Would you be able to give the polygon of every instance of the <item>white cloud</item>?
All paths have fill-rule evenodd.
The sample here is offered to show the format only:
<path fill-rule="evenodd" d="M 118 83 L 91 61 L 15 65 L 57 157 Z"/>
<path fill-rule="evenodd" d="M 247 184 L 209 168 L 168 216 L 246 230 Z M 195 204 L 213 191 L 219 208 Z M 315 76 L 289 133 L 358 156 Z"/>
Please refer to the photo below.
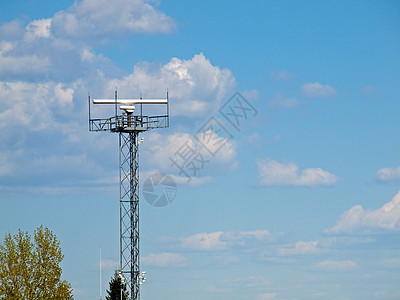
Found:
<path fill-rule="evenodd" d="M 263 229 L 263 230 L 248 231 L 234 232 L 227 232 L 222 235 L 222 241 L 226 242 L 229 246 L 239 246 L 243 247 L 248 246 L 255 243 L 254 242 L 270 241 L 274 238 L 272 234 L 267 230 Z"/>
<path fill-rule="evenodd" d="M 267 230 L 263 229 L 265 230 L 246 231 L 239 232 L 238 237 L 241 238 L 254 238 L 258 240 L 262 240 L 271 236 L 271 233 Z"/>
<path fill-rule="evenodd" d="M 264 294 L 259 294 L 256 299 L 259 300 L 268 300 L 275 299 L 277 295 L 277 293 L 262 293 Z"/>
<path fill-rule="evenodd" d="M 11 173 L 12 169 L 12 165 L 8 158 L 8 154 L 6 157 L 6 154 L 0 152 L 0 177 L 5 176 Z"/>
<path fill-rule="evenodd" d="M 400 257 L 395 257 L 397 258 L 386 259 L 381 261 L 380 264 L 387 267 L 391 268 L 400 269 Z"/>
<path fill-rule="evenodd" d="M 328 85 L 324 85 L 317 82 L 313 83 L 309 83 L 305 84 L 301 87 L 303 94 L 307 96 L 308 97 L 329 97 L 334 95 L 337 93 L 335 89 Z"/>
<path fill-rule="evenodd" d="M 23 82 L 0 82 L 0 98 L 6 100 L 2 102 L 2 107 L 0 113 L 0 128 L 13 125 L 19 127 L 22 125 L 27 127 L 31 130 L 42 129 L 43 127 L 52 123 L 50 110 L 46 102 L 49 98 L 52 88 L 50 84 L 34 84 Z"/>
<path fill-rule="evenodd" d="M 74 90 L 71 88 L 64 88 L 63 89 L 64 85 L 60 83 L 54 87 L 54 95 L 57 101 L 62 107 L 69 106 L 73 105 L 73 98 Z"/>
<path fill-rule="evenodd" d="M 389 168 L 383 168 L 377 171 L 376 175 L 376 179 L 383 182 L 394 181 L 400 180 L 400 165 L 399 167 Z"/>
<path fill-rule="evenodd" d="M 187 178 L 189 177 L 181 176 L 171 175 L 174 180 L 177 184 L 188 184 L 189 186 L 196 187 L 200 186 L 213 182 L 213 178 L 210 176 L 199 176 L 193 177 Z"/>
<path fill-rule="evenodd" d="M 300 241 L 295 244 L 294 248 L 281 248 L 277 250 L 277 254 L 282 256 L 303 255 L 307 255 L 318 254 L 324 251 L 322 249 L 318 247 L 319 243 L 318 241 L 314 241 L 306 242 Z"/>
<path fill-rule="evenodd" d="M 281 70 L 283 71 L 271 72 L 269 74 L 269 78 L 273 80 L 277 80 L 282 81 L 289 80 L 295 77 L 295 75 L 285 70 Z"/>
<path fill-rule="evenodd" d="M 49 18 L 47 19 L 43 19 L 35 20 L 29 23 L 26 27 L 26 38 L 30 40 L 34 40 L 36 38 L 49 38 L 51 34 L 50 28 L 51 24 L 51 19 Z"/>
<path fill-rule="evenodd" d="M 96 74 L 95 71 L 99 68 L 111 69 L 110 64 L 101 56 L 92 55 L 91 60 L 84 60 L 80 57 L 88 58 L 88 48 L 79 43 L 70 42 L 49 36 L 48 25 L 49 19 L 33 21 L 27 25 L 24 32 L 25 36 L 17 40 L 5 40 L 0 43 L 0 75 L 4 81 L 15 82 L 15 81 L 36 82 L 43 82 L 57 81 L 72 82 L 76 80 L 88 80 L 88 74 Z M 85 70 L 85 77 L 81 79 L 82 73 L 76 70 Z"/>
<path fill-rule="evenodd" d="M 66 10 L 57 12 L 52 19 L 51 25 L 51 29 L 54 36 L 78 39 L 108 38 L 119 37 L 129 34 L 148 33 L 170 33 L 176 26 L 174 21 L 163 13 L 155 8 L 146 1 L 140 0 L 115 0 L 111 1 L 101 0 L 84 0 L 80 2 L 76 2 Z"/>
<path fill-rule="evenodd" d="M 372 233 L 379 230 L 400 231 L 400 191 L 392 199 L 392 200 L 385 204 L 380 208 L 376 210 L 364 210 L 361 205 L 354 206 L 350 209 L 342 214 L 336 224 L 336 225 L 331 228 L 326 229 L 325 232 L 329 234 L 352 233 Z"/>
<path fill-rule="evenodd" d="M 80 57 L 82 61 L 93 62 L 96 56 L 95 53 L 88 48 L 83 48 L 80 53 Z"/>
<path fill-rule="evenodd" d="M 101 1 L 86 0 L 77 2 L 65 11 L 61 11 L 52 18 L 34 20 L 26 24 L 18 21 L 0 25 L 0 75 L 3 79 L 0 83 L 0 98 L 4 99 L 0 111 L 0 140 L 13 140 L 14 147 L 24 148 L 27 137 L 19 134 L 16 140 L 11 138 L 17 131 L 34 132 L 41 138 L 47 138 L 58 130 L 58 144 L 64 139 L 74 143 L 80 141 L 87 132 L 83 131 L 82 121 L 87 113 L 86 101 L 76 101 L 87 96 L 80 92 L 95 88 L 102 96 L 110 89 L 114 90 L 115 86 L 128 97 L 135 97 L 141 94 L 145 97 L 163 97 L 168 87 L 170 92 L 170 111 L 174 114 L 195 117 L 215 112 L 220 102 L 230 95 L 236 82 L 230 71 L 213 65 L 202 53 L 187 60 L 174 58 L 162 65 L 143 63 L 137 64 L 129 76 L 121 77 L 121 70 L 117 69 L 110 60 L 98 54 L 89 46 L 76 39 L 82 37 L 78 31 L 99 38 L 113 38 L 117 31 L 123 34 L 169 32 L 174 28 L 175 22 L 146 1 L 133 1 L 117 0 L 112 3 Z M 151 148 L 156 154 L 147 161 L 150 168 L 159 167 L 164 171 L 174 171 L 174 178 L 177 183 L 187 183 L 187 178 L 176 169 L 172 169 L 170 159 L 185 142 L 190 140 L 197 149 L 202 148 L 190 134 L 178 133 L 164 138 L 154 138 L 161 143 L 153 142 Z M 225 147 L 207 163 L 204 169 L 211 165 L 207 172 L 198 171 L 190 180 L 189 185 L 196 186 L 205 184 L 213 180 L 209 173 L 232 169 L 238 166 L 236 159 L 236 142 L 222 138 Z M 34 159 L 30 158 L 28 166 L 58 160 L 62 162 L 73 158 L 61 151 L 51 156 L 37 151 Z M 9 174 L 16 162 L 23 164 L 27 156 L 19 157 L 7 154 L 10 159 L 0 167 L 1 175 Z M 83 149 L 76 149 L 77 156 L 83 157 Z M 218 137 L 217 133 L 211 132 L 211 136 Z M 147 137 L 154 137 L 151 132 Z"/>
<path fill-rule="evenodd" d="M 333 260 L 327 260 L 319 262 L 315 267 L 317 268 L 317 269 L 329 271 L 346 271 L 353 270 L 359 268 L 359 266 L 354 262 L 350 260 L 335 261 Z"/>
<path fill-rule="evenodd" d="M 21 20 L 13 20 L 13 21 L 6 23 L 1 24 L 0 27 L 0 38 L 4 40 L 15 40 L 21 38 L 24 34 L 25 30 L 23 24 Z"/>
<path fill-rule="evenodd" d="M 3 80 L 16 81 L 22 80 L 44 82 L 50 80 L 69 82 L 79 79 L 100 81 L 97 75 L 97 69 L 121 73 L 116 66 L 100 55 L 95 55 L 88 45 L 93 45 L 95 40 L 102 42 L 106 40 L 137 33 L 165 33 L 171 31 L 175 24 L 172 19 L 156 9 L 146 1 L 136 0 L 118 0 L 108 1 L 85 0 L 75 3 L 65 11 L 60 11 L 51 18 L 33 20 L 25 26 L 19 20 L 0 25 L 0 35 L 2 42 L 12 42 L 12 48 L 5 49 L 4 45 L 0 45 L 0 75 Z M 83 73 L 76 70 L 84 70 L 84 78 L 78 78 Z M 85 37 L 85 41 L 80 39 Z M 91 39 L 90 43 L 86 39 Z"/>
<path fill-rule="evenodd" d="M 232 140 L 227 140 L 219 136 L 214 132 L 210 133 L 210 139 L 215 138 L 224 143 L 224 146 L 213 156 L 202 146 L 194 136 L 187 133 L 175 133 L 171 135 L 163 135 L 157 132 L 151 132 L 146 136 L 143 144 L 145 163 L 147 167 L 153 169 L 157 168 L 159 171 L 171 174 L 177 183 L 188 183 L 193 186 L 197 186 L 211 181 L 210 173 L 220 173 L 221 170 L 225 172 L 237 167 L 238 163 L 236 160 L 237 148 L 236 142 Z M 207 145 L 209 149 L 213 150 L 214 145 L 211 143 Z M 179 168 L 183 166 L 183 171 Z"/>
<path fill-rule="evenodd" d="M 343 248 L 349 248 L 355 246 L 370 244 L 376 242 L 374 238 L 362 236 L 331 236 L 323 239 L 319 241 L 319 245 L 324 248 L 334 249 Z"/>
<path fill-rule="evenodd" d="M 266 241 L 271 241 L 273 238 L 272 234 L 267 230 L 256 230 L 254 231 L 228 232 L 224 232 L 220 231 L 211 233 L 201 233 L 197 234 L 181 239 L 181 245 L 185 248 L 193 249 L 198 250 L 219 250 L 226 249 L 232 247 L 238 246 L 243 247 L 254 245 L 255 242 L 259 243 Z"/>
<path fill-rule="evenodd" d="M 298 166 L 293 163 L 280 163 L 271 159 L 267 160 L 259 160 L 257 163 L 259 171 L 259 175 L 258 178 L 260 185 L 267 186 L 307 186 L 312 187 L 322 185 L 328 186 L 336 184 L 338 180 L 337 176 L 320 168 L 309 168 L 305 169 L 300 172 Z"/>
<path fill-rule="evenodd" d="M 178 267 L 185 266 L 187 261 L 187 259 L 182 255 L 181 254 L 165 252 L 165 253 L 154 254 L 150 254 L 142 258 L 141 261 L 143 264 L 151 266 L 164 267 Z"/>
<path fill-rule="evenodd" d="M 226 242 L 221 241 L 221 235 L 223 234 L 224 233 L 221 231 L 210 233 L 200 233 L 181 239 L 181 247 L 197 250 L 221 250 L 226 248 Z"/>
<path fill-rule="evenodd" d="M 69 175 L 73 179 L 79 171 L 79 175 L 89 175 L 96 172 L 100 174 L 103 173 L 101 168 L 97 165 L 85 154 L 79 154 L 77 155 L 55 155 L 37 158 L 27 163 L 26 167 L 29 169 L 36 170 L 37 175 L 42 176 L 51 176 L 53 177 Z"/>
<path fill-rule="evenodd" d="M 44 73 L 49 69 L 50 65 L 50 61 L 48 57 L 39 54 L 14 54 L 14 49 L 17 52 L 24 51 L 23 47 L 19 47 L 18 48 L 19 44 L 15 42 L 4 41 L 0 43 L 0 76 L 4 78 L 15 74 L 34 73 Z"/>
<path fill-rule="evenodd" d="M 0 42 L 0 55 L 6 54 L 11 51 L 14 47 L 14 43 L 7 41 L 4 41 Z"/>
<path fill-rule="evenodd" d="M 186 60 L 177 58 L 173 58 L 165 64 L 156 64 L 140 63 L 134 66 L 132 74 L 122 78 L 122 72 L 108 59 L 96 53 L 87 43 L 83 44 L 79 39 L 85 35 L 95 36 L 102 39 L 114 37 L 116 32 L 123 34 L 169 32 L 174 28 L 175 22 L 156 8 L 154 2 L 117 0 L 112 2 L 86 0 L 77 2 L 68 9 L 55 14 L 53 18 L 34 20 L 30 22 L 15 21 L 0 25 L 0 78 L 0 96 L 2 103 L 0 110 L 0 141 L 12 141 L 14 154 L 0 145 L 0 151 L 7 160 L 0 168 L 1 176 L 22 168 L 12 168 L 21 164 L 38 168 L 32 174 L 44 173 L 51 174 L 45 162 L 70 162 L 69 169 L 78 165 L 81 158 L 83 165 L 95 162 L 84 160 L 87 145 L 80 149 L 74 149 L 75 157 L 66 152 L 72 150 L 68 142 L 62 150 L 60 144 L 65 140 L 75 144 L 87 136 L 87 127 L 84 121 L 87 116 L 87 101 L 80 101 L 86 98 L 86 91 L 95 89 L 102 96 L 116 86 L 126 97 L 135 97 L 141 94 L 145 97 L 163 97 L 168 87 L 172 114 L 185 115 L 191 117 L 214 113 L 220 102 L 228 97 L 233 91 L 235 80 L 230 71 L 214 65 L 201 53 Z M 147 161 L 150 169 L 161 166 L 162 171 L 172 171 L 170 157 L 189 139 L 193 139 L 193 145 L 199 148 L 198 142 L 190 134 L 179 133 L 164 137 L 152 139 L 160 142 L 151 143 L 151 148 L 156 154 Z M 190 181 L 189 185 L 196 186 L 205 184 L 213 180 L 209 173 L 236 168 L 239 163 L 235 160 L 237 146 L 235 141 L 225 139 L 224 148 L 208 163 L 211 167 L 204 173 L 198 172 Z M 16 150 L 24 149 L 33 132 L 38 135 L 36 139 L 53 139 L 57 149 L 49 157 L 50 145 L 43 153 L 40 146 L 35 145 L 35 156 L 28 158 L 27 154 L 17 157 Z M 186 182 L 187 178 L 174 168 L 176 183 Z M 109 144 L 98 142 L 102 152 Z M 93 141 L 105 138 L 93 135 Z M 144 139 L 155 137 L 150 132 Z M 16 132 L 23 132 L 27 134 L 19 134 L 14 138 Z M 58 131 L 57 137 L 51 136 Z"/>
<path fill-rule="evenodd" d="M 110 80 L 107 90 L 113 90 L 117 86 L 122 93 L 120 97 L 130 97 L 142 95 L 145 98 L 155 97 L 156 98 L 163 97 L 169 88 L 170 108 L 172 115 L 183 115 L 193 117 L 197 117 L 214 111 L 225 97 L 230 96 L 235 85 L 235 80 L 229 69 L 221 69 L 213 64 L 201 53 L 188 60 L 182 60 L 178 58 L 172 58 L 166 65 L 153 65 L 146 63 L 140 63 L 134 66 L 133 73 L 121 79 Z"/>
<path fill-rule="evenodd" d="M 283 95 L 279 94 L 280 95 L 276 95 L 269 104 L 270 104 L 270 106 L 274 108 L 289 109 L 297 107 L 299 104 L 299 100 L 293 97 L 289 98 L 290 97 L 284 97 Z"/>
<path fill-rule="evenodd" d="M 19 128 L 24 127 L 24 129 L 32 131 L 47 129 L 54 129 L 57 123 L 54 117 L 54 113 L 63 113 L 66 107 L 72 108 L 75 85 L 74 83 L 69 86 L 59 83 L 50 82 L 34 84 L 23 81 L 5 82 L 0 82 L 0 98 L 4 100 L 0 112 L 0 129 L 9 126 L 14 126 L 14 128 Z"/>

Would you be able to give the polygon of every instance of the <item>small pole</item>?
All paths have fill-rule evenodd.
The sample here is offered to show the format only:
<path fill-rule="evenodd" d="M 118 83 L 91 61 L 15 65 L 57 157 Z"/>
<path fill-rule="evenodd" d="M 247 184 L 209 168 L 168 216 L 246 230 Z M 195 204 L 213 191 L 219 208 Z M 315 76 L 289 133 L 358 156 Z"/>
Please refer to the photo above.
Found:
<path fill-rule="evenodd" d="M 116 122 L 115 127 L 117 127 L 117 88 L 116 86 L 115 93 L 115 124 Z"/>
<path fill-rule="evenodd" d="M 91 126 L 90 122 L 91 124 L 91 112 L 90 97 L 90 91 L 88 94 L 88 101 L 89 111 L 88 109 L 89 113 L 89 132 L 91 128 L 90 124 Z"/>
<path fill-rule="evenodd" d="M 142 103 L 140 103 L 140 110 L 141 122 L 143 122 L 142 107 Z M 142 101 L 142 96 L 140 93 L 140 98 Z"/>
<path fill-rule="evenodd" d="M 168 91 L 168 87 L 167 90 L 167 120 L 168 124 L 165 125 L 169 126 L 169 100 Z"/>
<path fill-rule="evenodd" d="M 101 270 L 102 272 L 101 267 L 102 269 L 101 262 L 102 264 L 101 257 L 101 244 L 100 246 L 100 300 L 102 300 L 102 275 Z"/>

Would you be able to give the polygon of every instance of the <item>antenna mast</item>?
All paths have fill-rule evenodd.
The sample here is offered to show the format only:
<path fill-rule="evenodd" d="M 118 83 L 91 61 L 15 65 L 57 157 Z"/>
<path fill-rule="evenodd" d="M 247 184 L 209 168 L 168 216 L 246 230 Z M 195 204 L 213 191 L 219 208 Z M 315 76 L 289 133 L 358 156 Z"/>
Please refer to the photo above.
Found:
<path fill-rule="evenodd" d="M 115 107 L 114 115 L 108 118 L 92 118 L 89 114 L 89 131 L 107 131 L 119 134 L 119 162 L 120 186 L 120 274 L 125 277 L 130 291 L 131 300 L 136 300 L 140 299 L 140 284 L 144 282 L 145 277 L 140 274 L 139 257 L 139 166 L 138 155 L 139 151 L 138 147 L 140 143 L 139 134 L 151 129 L 162 128 L 169 127 L 169 115 L 168 98 L 156 99 L 118 99 L 117 90 L 115 90 L 114 99 L 93 99 L 93 104 L 113 104 Z M 153 115 L 151 116 L 143 115 L 143 108 L 149 105 L 161 105 L 165 107 L 165 113 L 160 115 Z M 135 114 L 135 105 L 140 103 L 140 114 Z M 89 97 L 89 112 L 91 102 Z M 117 114 L 123 111 L 127 114 Z M 117 106 L 120 105 L 118 111 Z"/>
<path fill-rule="evenodd" d="M 100 246 L 100 300 L 102 300 L 102 267 L 101 263 L 102 265 L 101 254 L 101 244 Z"/>

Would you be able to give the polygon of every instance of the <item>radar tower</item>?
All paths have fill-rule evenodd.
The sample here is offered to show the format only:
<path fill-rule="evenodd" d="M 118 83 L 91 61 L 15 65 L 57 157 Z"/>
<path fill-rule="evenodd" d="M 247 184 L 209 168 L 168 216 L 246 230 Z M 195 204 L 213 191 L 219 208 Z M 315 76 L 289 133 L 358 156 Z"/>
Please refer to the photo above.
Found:
<path fill-rule="evenodd" d="M 119 169 L 120 191 L 120 275 L 126 279 L 130 293 L 131 300 L 136 300 L 140 299 L 140 284 L 144 282 L 145 278 L 145 272 L 140 273 L 139 254 L 139 164 L 138 157 L 139 151 L 138 146 L 144 139 L 139 140 L 139 134 L 151 129 L 164 128 L 169 127 L 169 114 L 168 91 L 165 99 L 156 99 L 118 99 L 117 90 L 115 90 L 114 99 L 92 99 L 93 105 L 107 104 L 115 106 L 114 116 L 106 118 L 92 118 L 91 113 L 91 99 L 88 95 L 89 109 L 89 131 L 107 131 L 119 134 Z M 147 115 L 143 115 L 144 108 L 155 105 L 161 106 L 162 114 Z M 140 111 L 135 110 L 135 105 L 140 105 Z"/>

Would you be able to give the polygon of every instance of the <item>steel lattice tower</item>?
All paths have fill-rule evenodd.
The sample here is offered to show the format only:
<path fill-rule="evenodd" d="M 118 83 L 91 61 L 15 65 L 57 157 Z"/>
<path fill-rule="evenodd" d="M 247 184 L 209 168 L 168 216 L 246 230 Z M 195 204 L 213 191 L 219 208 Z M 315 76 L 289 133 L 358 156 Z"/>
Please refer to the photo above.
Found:
<path fill-rule="evenodd" d="M 91 100 L 89 95 L 89 131 L 107 131 L 119 133 L 119 155 L 120 189 L 120 274 L 126 279 L 132 300 L 140 299 L 140 288 L 143 278 L 140 272 L 139 255 L 139 145 L 141 141 L 139 139 L 139 134 L 150 129 L 169 127 L 169 116 L 168 91 L 166 99 L 118 99 L 117 94 L 115 90 L 115 99 L 93 99 L 94 104 L 115 104 L 115 112 L 114 116 L 107 118 L 91 118 Z M 143 116 L 143 107 L 151 104 L 161 105 L 165 105 L 165 113 L 161 115 Z M 135 104 L 140 104 L 140 114 L 135 114 Z"/>

